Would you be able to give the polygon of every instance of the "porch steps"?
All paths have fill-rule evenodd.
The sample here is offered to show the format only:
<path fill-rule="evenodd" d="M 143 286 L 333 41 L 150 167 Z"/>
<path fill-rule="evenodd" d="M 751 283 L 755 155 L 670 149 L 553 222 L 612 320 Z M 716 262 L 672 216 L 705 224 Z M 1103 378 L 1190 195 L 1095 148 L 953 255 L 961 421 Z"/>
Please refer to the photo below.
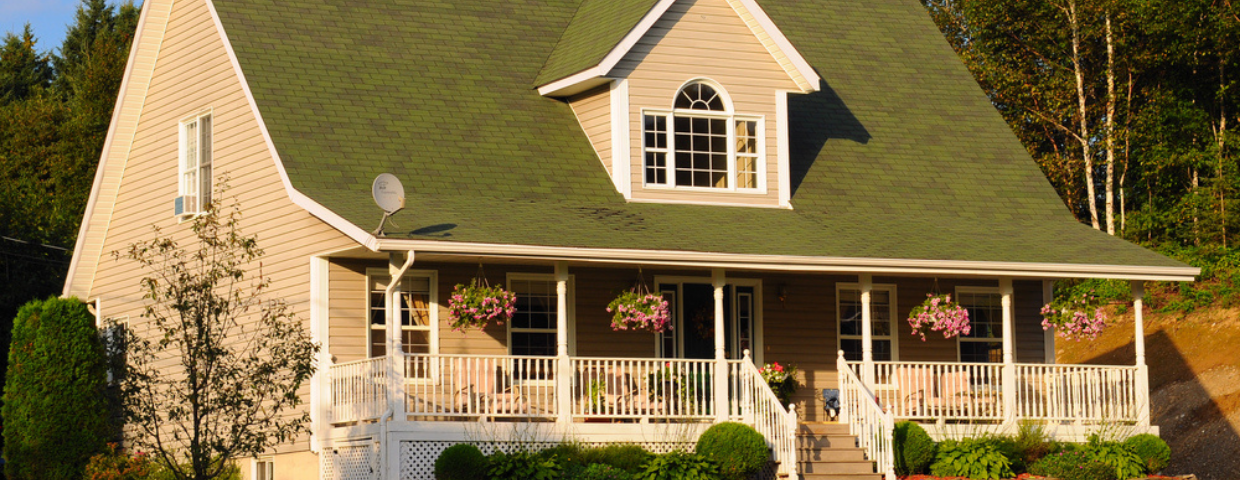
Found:
<path fill-rule="evenodd" d="M 816 422 L 802 422 L 797 431 L 797 449 L 798 469 L 803 480 L 882 480 L 882 475 L 875 473 L 874 463 L 865 458 L 864 450 L 858 447 L 856 437 L 849 434 L 847 424 Z"/>

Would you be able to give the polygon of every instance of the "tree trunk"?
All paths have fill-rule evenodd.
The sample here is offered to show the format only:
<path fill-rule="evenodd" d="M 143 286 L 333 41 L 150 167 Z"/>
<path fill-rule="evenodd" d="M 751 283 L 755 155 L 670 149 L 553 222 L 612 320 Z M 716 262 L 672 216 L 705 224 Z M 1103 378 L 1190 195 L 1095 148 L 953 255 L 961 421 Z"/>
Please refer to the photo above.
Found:
<path fill-rule="evenodd" d="M 1086 189 L 1090 217 L 1093 228 L 1101 230 L 1097 210 L 1095 189 L 1093 175 L 1093 161 L 1089 138 L 1087 111 L 1087 99 L 1084 87 L 1084 73 L 1081 59 L 1080 46 L 1080 27 L 1077 14 L 1075 0 L 1070 0 L 1068 4 L 1068 19 L 1072 33 L 1072 57 L 1077 90 L 1079 114 L 1079 132 L 1077 138 L 1081 145 L 1085 171 Z"/>
<path fill-rule="evenodd" d="M 1111 16 L 1109 10 L 1105 15 L 1107 58 L 1107 95 L 1105 139 L 1106 143 L 1106 152 L 1105 211 L 1107 233 L 1115 236 L 1114 207 L 1114 168 L 1115 152 L 1114 129 L 1115 103 L 1114 51 Z"/>

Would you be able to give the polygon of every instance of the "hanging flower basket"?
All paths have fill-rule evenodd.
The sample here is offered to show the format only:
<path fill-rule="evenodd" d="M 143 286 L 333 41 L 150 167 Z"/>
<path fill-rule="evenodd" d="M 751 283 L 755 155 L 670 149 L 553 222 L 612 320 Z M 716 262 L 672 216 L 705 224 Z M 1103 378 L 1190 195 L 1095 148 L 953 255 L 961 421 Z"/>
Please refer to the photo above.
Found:
<path fill-rule="evenodd" d="M 925 332 L 926 327 L 933 331 L 941 331 L 945 339 L 968 334 L 971 330 L 967 309 L 951 301 L 951 294 L 942 295 L 927 294 L 927 300 L 911 311 L 908 319 L 913 334 L 921 336 L 922 341 L 926 341 Z"/>
<path fill-rule="evenodd" d="M 644 330 L 656 333 L 660 333 L 671 330 L 671 319 L 667 302 L 660 294 L 648 293 L 639 287 L 621 294 L 608 305 L 607 312 L 613 313 L 612 326 L 614 331 L 627 330 Z"/>
<path fill-rule="evenodd" d="M 790 364 L 785 367 L 776 362 L 763 365 L 759 370 L 761 376 L 778 398 L 782 405 L 786 406 L 790 405 L 792 395 L 797 391 L 799 385 L 796 379 L 797 368 Z"/>
<path fill-rule="evenodd" d="M 490 287 L 485 281 L 475 278 L 469 285 L 457 284 L 454 288 L 449 303 L 449 323 L 454 330 L 464 332 L 466 328 L 484 329 L 490 322 L 495 321 L 498 325 L 502 325 L 511 319 L 515 312 L 516 295 L 500 287 Z"/>
<path fill-rule="evenodd" d="M 1045 305 L 1041 310 L 1043 318 L 1042 326 L 1044 330 L 1055 329 L 1060 337 L 1071 340 L 1078 341 L 1084 339 L 1094 340 L 1104 331 L 1107 317 L 1101 301 L 1090 292 L 1079 296 L 1063 297 Z"/>

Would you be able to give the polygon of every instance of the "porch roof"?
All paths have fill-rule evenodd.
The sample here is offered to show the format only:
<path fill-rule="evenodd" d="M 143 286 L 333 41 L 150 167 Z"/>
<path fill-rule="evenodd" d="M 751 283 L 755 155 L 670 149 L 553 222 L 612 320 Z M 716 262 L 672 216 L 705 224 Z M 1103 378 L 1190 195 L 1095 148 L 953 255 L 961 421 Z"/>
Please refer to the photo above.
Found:
<path fill-rule="evenodd" d="M 551 0 L 532 2 L 381 0 L 323 1 L 217 0 L 213 1 L 292 187 L 360 233 L 371 230 L 381 215 L 369 197 L 373 176 L 388 171 L 401 178 L 410 193 L 408 208 L 395 216 L 387 238 L 358 238 L 372 248 L 398 245 L 401 240 L 445 245 L 477 243 L 522 246 L 674 251 L 736 255 L 1018 263 L 1109 267 L 1098 271 L 1197 274 L 1187 265 L 1079 224 L 1065 209 L 1061 200 L 918 4 L 906 0 L 758 2 L 824 81 L 818 93 L 789 96 L 792 210 L 719 206 L 628 203 L 615 189 L 568 104 L 539 95 L 532 87 L 583 0 Z"/>

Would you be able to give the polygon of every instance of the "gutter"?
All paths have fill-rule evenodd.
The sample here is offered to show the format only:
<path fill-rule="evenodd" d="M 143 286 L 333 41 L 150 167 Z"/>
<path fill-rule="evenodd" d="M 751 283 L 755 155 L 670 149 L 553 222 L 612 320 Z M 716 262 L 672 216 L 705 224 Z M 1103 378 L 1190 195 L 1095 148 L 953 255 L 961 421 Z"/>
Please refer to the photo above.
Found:
<path fill-rule="evenodd" d="M 571 261 L 602 264 L 635 264 L 676 267 L 712 268 L 818 273 L 852 273 L 973 276 L 1047 279 L 1052 278 L 1092 278 L 1155 281 L 1193 282 L 1200 273 L 1200 269 L 1195 267 L 1128 266 L 1120 265 L 1005 262 L 837 257 L 735 254 L 726 253 L 540 246 L 534 246 L 378 238 L 373 249 L 377 251 L 417 250 L 420 255 L 455 255 L 504 259 L 518 259 L 552 261 Z"/>

